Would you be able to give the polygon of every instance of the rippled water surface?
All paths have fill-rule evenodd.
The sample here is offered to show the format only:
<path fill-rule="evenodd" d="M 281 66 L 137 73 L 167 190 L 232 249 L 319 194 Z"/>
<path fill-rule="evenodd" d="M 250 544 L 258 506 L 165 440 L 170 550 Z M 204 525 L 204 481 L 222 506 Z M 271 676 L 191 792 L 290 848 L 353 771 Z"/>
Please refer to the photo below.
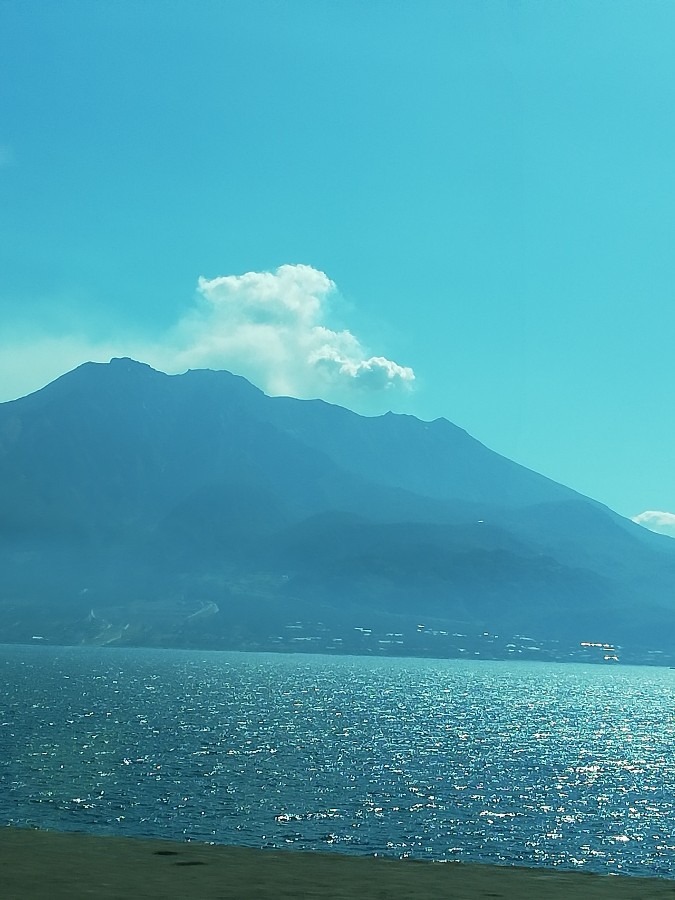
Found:
<path fill-rule="evenodd" d="M 666 669 L 489 662 L 370 659 L 167 651 L 0 646 L 0 822 L 49 828 L 269 846 L 532 865 L 556 865 L 637 874 L 675 876 L 675 672 Z"/>

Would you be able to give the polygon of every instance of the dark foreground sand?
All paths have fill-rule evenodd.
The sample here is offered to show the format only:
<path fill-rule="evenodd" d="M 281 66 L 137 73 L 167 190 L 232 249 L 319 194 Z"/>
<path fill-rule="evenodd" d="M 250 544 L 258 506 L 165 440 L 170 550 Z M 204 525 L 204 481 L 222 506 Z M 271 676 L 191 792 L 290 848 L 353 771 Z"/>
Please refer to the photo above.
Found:
<path fill-rule="evenodd" d="M 0 896 L 1 900 L 104 898 L 131 900 L 146 898 L 180 898 L 185 900 L 309 898 L 396 900 L 423 898 L 452 898 L 456 900 L 483 898 L 594 900 L 645 900 L 649 898 L 675 898 L 675 881 L 554 872 L 547 870 L 358 857 L 315 853 L 265 851 L 241 848 L 16 829 L 0 827 Z"/>

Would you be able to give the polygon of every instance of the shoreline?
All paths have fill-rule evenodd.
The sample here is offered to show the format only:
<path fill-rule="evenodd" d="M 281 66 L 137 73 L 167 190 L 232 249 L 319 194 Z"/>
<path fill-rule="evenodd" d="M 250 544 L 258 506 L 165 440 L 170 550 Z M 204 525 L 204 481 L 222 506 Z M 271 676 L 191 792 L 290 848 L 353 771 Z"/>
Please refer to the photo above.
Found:
<path fill-rule="evenodd" d="M 40 830 L 7 826 L 0 829 L 0 896 L 9 900 L 76 900 L 87 897 L 112 900 L 153 898 L 171 900 L 270 900 L 280 898 L 316 898 L 322 900 L 390 900 L 429 900 L 446 897 L 467 900 L 492 897 L 507 900 L 561 900 L 575 894 L 587 900 L 663 900 L 675 897 L 675 880 L 668 879 L 456 862 L 449 863 L 303 851 L 282 851 L 200 843 Z"/>
<path fill-rule="evenodd" d="M 637 669 L 675 670 L 675 657 L 662 651 L 664 658 L 656 661 L 648 656 L 612 662 L 593 657 L 581 658 L 538 656 L 526 656 L 482 655 L 477 656 L 424 653 L 424 654 L 353 652 L 339 650 L 282 648 L 277 646 L 261 647 L 231 647 L 165 646 L 146 644 L 120 644 L 113 641 L 102 643 L 62 643 L 43 640 L 23 640 L 19 641 L 0 641 L 0 648 L 7 647 L 41 648 L 63 650 L 139 651 L 222 654 L 253 654 L 300 658 L 307 657 L 322 657 L 328 659 L 388 660 L 392 661 L 467 662 L 505 663 L 577 666 L 616 670 Z"/>

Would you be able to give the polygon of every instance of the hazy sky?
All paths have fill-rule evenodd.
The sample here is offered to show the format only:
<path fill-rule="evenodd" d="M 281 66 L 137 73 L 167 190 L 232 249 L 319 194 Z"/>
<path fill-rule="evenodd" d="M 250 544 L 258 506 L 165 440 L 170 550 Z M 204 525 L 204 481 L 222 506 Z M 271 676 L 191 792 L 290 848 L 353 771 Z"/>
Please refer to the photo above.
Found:
<path fill-rule="evenodd" d="M 666 2 L 531 2 L 324 0 L 181 2 L 142 0 L 0 0 L 0 401 L 24 395 L 85 360 L 130 354 L 170 372 L 205 366 L 232 369 L 269 391 L 321 397 L 373 414 L 391 408 L 429 418 L 446 416 L 493 449 L 632 516 L 646 510 L 675 511 L 673 384 L 675 379 L 675 4 Z"/>

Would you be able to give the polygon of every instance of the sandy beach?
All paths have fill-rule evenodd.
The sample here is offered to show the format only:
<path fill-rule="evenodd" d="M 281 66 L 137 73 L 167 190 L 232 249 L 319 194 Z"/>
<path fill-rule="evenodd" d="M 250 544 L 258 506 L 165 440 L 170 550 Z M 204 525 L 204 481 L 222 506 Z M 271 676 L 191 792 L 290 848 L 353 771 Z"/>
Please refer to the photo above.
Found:
<path fill-rule="evenodd" d="M 0 829 L 0 896 L 5 900 L 52 900 L 88 898 L 139 900 L 146 898 L 180 898 L 186 900 L 265 900 L 273 898 L 319 898 L 326 900 L 445 898 L 468 900 L 479 898 L 551 900 L 573 897 L 603 900 L 652 900 L 675 897 L 675 880 L 592 875 L 584 873 L 452 863 L 448 864 L 303 852 L 282 852 L 222 846 L 6 828 Z"/>

